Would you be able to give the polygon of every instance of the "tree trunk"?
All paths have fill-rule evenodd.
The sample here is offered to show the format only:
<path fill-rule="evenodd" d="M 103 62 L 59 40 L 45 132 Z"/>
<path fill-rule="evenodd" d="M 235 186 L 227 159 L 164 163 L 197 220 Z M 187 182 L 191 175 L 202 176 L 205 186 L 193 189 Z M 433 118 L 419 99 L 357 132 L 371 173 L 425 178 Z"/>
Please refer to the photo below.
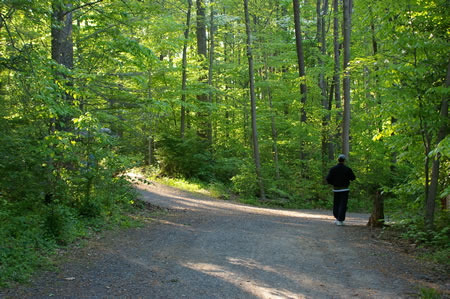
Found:
<path fill-rule="evenodd" d="M 205 63 L 207 56 L 207 44 L 206 31 L 205 4 L 204 0 L 196 0 L 197 12 L 197 25 L 196 29 L 197 37 L 197 52 L 199 56 L 205 69 Z M 208 95 L 203 92 L 197 96 L 200 106 L 200 110 L 197 115 L 199 125 L 197 129 L 198 136 L 205 140 L 209 140 L 210 132 L 210 122 L 208 112 L 209 108 L 207 108 L 208 104 Z M 205 75 L 199 78 L 200 82 L 206 83 L 207 79 Z"/>
<path fill-rule="evenodd" d="M 425 223 L 429 228 L 433 228 L 434 222 L 434 216 L 435 206 L 438 188 L 439 173 L 441 153 L 437 153 L 433 159 L 432 164 L 431 176 L 427 199 L 426 204 L 426 208 Z M 441 102 L 440 115 L 442 123 L 439 130 L 436 142 L 436 147 L 447 136 L 448 132 L 448 98 L 444 97 Z M 447 67 L 447 73 L 445 85 L 448 88 L 450 85 L 450 62 Z"/>
<path fill-rule="evenodd" d="M 225 117 L 225 136 L 227 141 L 230 136 L 230 114 L 228 106 L 229 104 L 228 90 L 229 90 L 228 80 L 226 78 L 225 80 L 225 100 L 226 104 Z M 223 41 L 224 53 L 224 61 L 226 65 L 229 61 L 228 54 L 229 56 L 228 45 L 229 28 L 228 24 L 225 24 L 224 43 Z M 223 15 L 226 15 L 226 9 L 224 6 L 223 11 Z"/>
<path fill-rule="evenodd" d="M 328 108 L 327 106 L 328 111 L 327 120 L 328 124 L 330 123 L 331 119 L 331 112 L 333 105 L 333 95 L 335 86 L 334 82 L 332 82 L 328 96 Z M 335 149 L 333 139 L 332 132 L 328 131 L 328 160 L 330 161 L 334 160 L 334 153 Z"/>
<path fill-rule="evenodd" d="M 152 157 L 153 155 L 153 150 L 152 152 L 153 146 L 153 140 L 152 133 L 153 135 L 152 128 L 152 122 L 153 118 L 151 114 L 150 116 L 149 123 L 149 128 L 148 145 L 148 165 L 152 165 L 153 163 Z"/>
<path fill-rule="evenodd" d="M 251 102 L 251 112 L 252 134 L 253 146 L 255 165 L 257 178 L 260 190 L 260 194 L 261 200 L 265 200 L 265 195 L 264 186 L 261 173 L 260 155 L 259 150 L 258 138 L 256 122 L 256 105 L 254 79 L 254 71 L 253 58 L 251 48 L 251 36 L 249 15 L 248 8 L 248 0 L 244 0 L 245 20 L 247 39 L 247 54 L 249 65 L 250 96 Z"/>
<path fill-rule="evenodd" d="M 318 0 L 317 3 L 318 7 L 317 8 L 318 13 L 317 20 L 317 25 L 318 31 L 317 33 L 320 51 L 322 56 L 321 58 L 319 55 L 319 62 L 321 69 L 319 76 L 319 87 L 321 91 L 322 102 L 322 106 L 324 110 L 328 110 L 328 107 L 327 86 L 324 73 L 325 71 L 325 64 L 322 57 L 323 57 L 327 54 L 326 51 L 326 42 L 325 17 L 328 12 L 328 0 L 324 0 L 321 10 L 320 8 L 321 0 Z M 322 130 L 321 135 L 322 148 L 321 152 L 322 156 L 322 167 L 324 172 L 326 172 L 327 160 L 329 155 L 328 151 L 329 147 L 329 139 L 327 129 L 329 121 L 330 115 L 329 111 L 327 111 L 327 114 L 323 116 L 322 121 Z"/>
<path fill-rule="evenodd" d="M 338 128 L 342 127 L 339 123 L 342 117 L 341 109 L 341 102 L 340 67 L 340 56 L 339 33 L 339 0 L 333 0 L 333 8 L 334 12 L 333 23 L 333 39 L 334 61 L 334 75 L 333 79 L 335 104 L 338 111 L 336 120 L 338 124 Z M 335 139 L 337 142 L 337 148 L 339 148 L 339 141 L 342 133 L 338 130 L 335 135 Z"/>
<path fill-rule="evenodd" d="M 384 199 L 380 191 L 376 189 L 376 194 L 374 200 L 371 216 L 367 225 L 373 227 L 382 227 L 384 224 Z M 369 7 L 370 14 L 371 18 L 371 23 L 370 28 L 371 26 L 372 49 L 372 53 L 375 58 L 378 52 L 377 42 L 375 36 L 375 27 L 374 20 L 372 12 L 372 7 Z M 376 79 L 376 84 L 378 83 Z"/>
<path fill-rule="evenodd" d="M 64 66 L 69 69 L 73 69 L 73 58 L 74 54 L 72 33 L 73 29 L 72 18 L 72 12 L 67 12 L 71 9 L 72 5 L 71 1 L 60 1 L 54 0 L 52 3 L 51 28 L 51 56 L 53 60 L 59 64 Z M 61 122 L 56 125 L 57 128 L 67 130 L 69 127 L 71 117 L 68 115 L 61 115 L 60 118 Z M 69 80 L 66 83 L 67 86 L 74 86 L 70 79 L 68 80 L 64 74 L 57 72 L 56 74 L 57 80 L 62 81 Z M 73 102 L 73 97 L 68 93 L 64 91 L 64 101 L 71 106 Z"/>
<path fill-rule="evenodd" d="M 296 46 L 298 62 L 299 72 L 299 76 L 301 81 L 300 85 L 301 101 L 302 105 L 301 112 L 301 118 L 300 116 L 301 123 L 306 123 L 307 117 L 305 109 L 305 105 L 307 97 L 307 90 L 306 81 L 305 66 L 302 37 L 301 27 L 300 20 L 300 15 L 299 0 L 293 0 L 293 4 L 294 18 L 295 28 Z M 305 157 L 303 141 L 300 147 L 300 159 L 304 160 Z"/>
<path fill-rule="evenodd" d="M 229 89 L 228 80 L 224 78 L 225 86 L 225 104 L 226 102 L 225 111 L 225 136 L 227 141 L 230 136 L 230 119 L 229 102 L 229 98 L 228 93 Z M 224 43 L 223 41 L 224 53 L 224 60 L 225 64 L 227 64 L 229 60 L 228 56 L 229 54 L 228 47 L 229 35 L 229 29 L 228 24 L 225 24 Z M 226 15 L 226 9 L 224 6 L 223 10 L 223 14 Z"/>
<path fill-rule="evenodd" d="M 350 73 L 349 69 L 350 55 L 350 49 L 351 27 L 351 18 L 352 0 L 343 0 L 344 20 L 344 59 L 343 63 L 344 75 L 343 85 L 344 93 L 344 106 L 343 121 L 342 144 L 342 153 L 348 157 L 350 149 L 349 143 L 350 131 Z"/>
<path fill-rule="evenodd" d="M 73 67 L 73 50 L 72 27 L 73 29 L 72 20 L 72 13 L 70 12 L 66 13 L 66 11 L 72 7 L 71 1 L 60 1 L 54 0 L 52 4 L 51 36 L 51 55 L 53 60 L 62 65 L 70 69 L 74 68 Z"/>
<path fill-rule="evenodd" d="M 215 31 L 214 24 L 214 1 L 212 0 L 210 2 L 211 7 L 210 18 L 210 44 L 209 61 L 208 80 L 208 84 L 211 90 L 212 90 L 213 87 L 212 80 L 213 74 L 214 52 L 214 29 Z M 209 144 L 212 144 L 212 123 L 211 119 L 208 123 L 209 128 L 208 129 L 208 136 Z M 208 97 L 210 106 L 212 105 L 213 101 L 212 96 L 212 92 L 210 91 Z"/>
<path fill-rule="evenodd" d="M 186 83 L 187 77 L 186 73 L 187 63 L 187 46 L 189 35 L 190 24 L 191 12 L 192 1 L 188 0 L 188 8 L 186 20 L 186 26 L 184 34 L 184 38 L 185 38 L 183 47 L 182 62 L 182 95 L 180 127 L 180 133 L 182 139 L 185 135 L 185 119 L 186 113 L 185 109 L 186 97 Z"/>
<path fill-rule="evenodd" d="M 152 160 L 153 154 L 152 150 L 153 144 L 153 135 L 152 128 L 153 118 L 153 114 L 150 110 L 149 120 L 149 125 L 148 146 L 148 165 L 152 165 L 153 161 Z M 149 107 L 151 110 L 151 105 L 153 104 L 152 93 L 152 69 L 150 68 L 148 72 L 148 96 L 150 107 Z"/>
<path fill-rule="evenodd" d="M 367 224 L 367 226 L 374 227 L 379 227 L 377 228 L 383 227 L 384 223 L 384 200 L 382 195 L 380 191 L 378 190 L 377 189 L 376 194 L 374 199 L 372 213 Z"/>

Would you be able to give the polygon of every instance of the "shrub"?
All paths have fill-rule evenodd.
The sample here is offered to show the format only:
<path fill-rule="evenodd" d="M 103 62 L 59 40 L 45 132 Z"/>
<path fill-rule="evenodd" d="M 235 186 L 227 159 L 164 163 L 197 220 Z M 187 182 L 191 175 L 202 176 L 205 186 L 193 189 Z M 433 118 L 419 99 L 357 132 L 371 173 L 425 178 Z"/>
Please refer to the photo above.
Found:
<path fill-rule="evenodd" d="M 258 185 L 257 178 L 255 170 L 254 165 L 248 162 L 247 163 L 243 162 L 239 168 L 238 174 L 237 174 L 231 179 L 232 183 L 232 190 L 237 193 L 245 197 L 253 197 L 257 196 L 259 190 Z"/>
<path fill-rule="evenodd" d="M 195 177 L 205 181 L 209 181 L 213 180 L 213 168 L 214 162 L 211 154 L 207 146 L 207 142 L 195 136 L 187 136 L 183 139 L 172 135 L 164 135 L 159 142 L 156 155 L 161 167 L 161 174 L 167 176 L 191 178 Z"/>

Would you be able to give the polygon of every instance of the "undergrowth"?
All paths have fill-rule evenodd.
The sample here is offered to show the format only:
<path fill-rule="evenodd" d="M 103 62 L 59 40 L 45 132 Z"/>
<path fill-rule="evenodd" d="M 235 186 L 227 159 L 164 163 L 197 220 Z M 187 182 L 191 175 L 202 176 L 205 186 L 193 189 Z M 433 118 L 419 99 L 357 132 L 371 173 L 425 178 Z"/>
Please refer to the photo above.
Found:
<path fill-rule="evenodd" d="M 129 184 L 125 180 L 121 179 L 115 181 L 110 187 L 95 191 L 90 199 L 90 203 L 81 208 L 73 203 L 56 202 L 46 203 L 34 198 L 13 203 L 0 199 L 0 255 L 0 287 L 8 287 L 18 283 L 24 283 L 38 270 L 52 266 L 52 256 L 55 250 L 69 246 L 75 242 L 85 239 L 103 230 L 109 229 L 133 227 L 139 225 L 140 221 L 139 217 L 129 217 L 136 210 L 135 193 Z"/>
<path fill-rule="evenodd" d="M 414 250 L 418 257 L 438 264 L 450 271 L 450 216 L 448 211 L 440 211 L 437 215 L 434 226 L 431 229 L 426 227 L 424 221 L 424 217 L 408 214 L 404 214 L 400 217 L 399 215 L 394 215 L 391 223 L 383 229 L 382 235 L 387 234 L 385 235 L 393 234 L 395 238 L 403 240 L 409 244 Z"/>

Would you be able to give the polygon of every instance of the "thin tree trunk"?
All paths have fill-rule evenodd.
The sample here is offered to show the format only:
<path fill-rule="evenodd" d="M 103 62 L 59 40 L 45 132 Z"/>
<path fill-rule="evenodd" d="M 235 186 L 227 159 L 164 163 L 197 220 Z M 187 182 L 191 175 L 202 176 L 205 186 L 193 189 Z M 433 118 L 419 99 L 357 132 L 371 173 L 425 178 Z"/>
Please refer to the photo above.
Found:
<path fill-rule="evenodd" d="M 265 200 L 265 195 L 264 186 L 261 173 L 261 168 L 259 148 L 256 121 L 256 105 L 254 79 L 254 69 L 252 52 L 251 47 L 251 36 L 249 15 L 248 8 L 248 0 L 244 0 L 245 19 L 247 38 L 247 54 L 249 65 L 250 96 L 251 102 L 251 112 L 252 134 L 254 156 L 256 172 L 257 177 L 260 190 L 260 194 L 261 200 Z"/>
<path fill-rule="evenodd" d="M 328 106 L 327 89 L 324 72 L 325 70 L 325 64 L 322 57 L 326 55 L 326 42 L 325 17 L 328 12 L 328 0 L 323 1 L 322 9 L 320 9 L 321 0 L 318 0 L 317 3 L 318 6 L 317 11 L 318 11 L 317 22 L 318 31 L 317 33 L 320 51 L 322 56 L 321 58 L 319 55 L 319 62 L 321 69 L 319 76 L 319 86 L 321 90 L 322 103 L 323 109 L 328 111 Z M 327 154 L 329 146 L 328 145 L 329 139 L 327 129 L 330 115 L 329 110 L 327 113 L 322 119 L 322 152 L 322 167 L 324 172 L 326 172 L 327 160 L 329 154 Z"/>
<path fill-rule="evenodd" d="M 153 163 L 152 158 L 153 154 L 152 149 L 153 145 L 153 141 L 152 134 L 153 134 L 152 129 L 152 124 L 153 118 L 151 114 L 150 116 L 149 122 L 149 126 L 148 147 L 148 165 L 152 165 Z"/>
<path fill-rule="evenodd" d="M 330 86 L 330 90 L 328 96 L 328 106 L 327 108 L 329 112 L 328 111 L 327 120 L 328 124 L 330 123 L 331 119 L 331 112 L 333 104 L 333 96 L 335 85 L 333 81 L 332 84 Z M 333 133 L 332 132 L 328 132 L 328 160 L 331 161 L 334 159 L 334 147 L 333 136 L 329 136 Z"/>
<path fill-rule="evenodd" d="M 149 126 L 148 145 L 148 165 L 152 165 L 153 161 L 152 160 L 153 153 L 152 152 L 152 148 L 153 138 L 152 133 L 153 135 L 152 128 L 153 118 L 153 114 L 150 110 L 149 121 Z M 148 97 L 150 105 L 152 105 L 152 69 L 150 68 L 148 72 Z"/>
<path fill-rule="evenodd" d="M 229 80 L 225 79 L 225 101 L 226 105 L 225 116 L 225 136 L 227 141 L 230 135 L 230 114 L 228 106 L 229 105 L 228 100 L 229 102 L 228 92 L 229 88 L 228 81 Z M 228 24 L 225 24 L 224 45 L 224 60 L 225 64 L 227 64 L 229 59 L 228 56 L 229 55 L 228 50 L 228 38 L 229 34 L 228 29 Z M 223 10 L 223 14 L 226 15 L 226 9 L 224 6 Z"/>
<path fill-rule="evenodd" d="M 433 228 L 434 222 L 434 216 L 435 206 L 438 188 L 439 173 L 441 153 L 437 153 L 433 159 L 432 164 L 431 176 L 427 199 L 426 204 L 426 208 L 425 223 L 429 228 Z M 444 97 L 441 103 L 440 113 L 440 117 L 442 122 L 441 126 L 439 130 L 436 142 L 436 146 L 447 136 L 448 132 L 448 98 Z M 447 67 L 447 73 L 445 85 L 448 88 L 450 85 L 450 61 Z"/>
<path fill-rule="evenodd" d="M 316 27 L 317 25 L 316 32 L 316 41 L 319 42 L 320 42 L 321 38 L 321 30 L 322 26 L 321 24 L 322 20 L 321 15 L 321 7 L 320 9 L 321 4 L 321 0 L 316 0 L 316 14 L 317 18 Z"/>
<path fill-rule="evenodd" d="M 294 18 L 295 28 L 296 46 L 298 62 L 299 72 L 299 76 L 301 81 L 300 85 L 301 101 L 302 105 L 301 112 L 301 118 L 300 116 L 301 123 L 306 123 L 307 117 L 305 107 L 307 96 L 306 76 L 305 69 L 305 65 L 303 49 L 302 34 L 301 30 L 300 15 L 299 0 L 293 0 L 293 4 Z M 303 141 L 300 147 L 300 157 L 303 161 L 305 157 Z"/>
<path fill-rule="evenodd" d="M 212 81 L 213 74 L 214 52 L 214 32 L 215 28 L 214 23 L 214 1 L 212 0 L 210 2 L 211 7 L 210 18 L 210 42 L 209 61 L 208 80 L 208 84 L 210 88 L 210 90 L 212 90 L 213 86 Z M 208 123 L 209 126 L 208 131 L 208 136 L 209 144 L 212 144 L 213 139 L 212 134 L 212 123 L 211 119 Z M 210 91 L 208 96 L 209 98 L 209 102 L 210 106 L 211 106 L 213 102 L 212 95 L 212 91 L 211 91 Z"/>
<path fill-rule="evenodd" d="M 338 111 L 336 120 L 338 124 L 337 128 L 341 128 L 340 122 L 342 117 L 341 108 L 341 96 L 340 73 L 340 57 L 339 34 L 339 0 L 333 0 L 333 8 L 334 12 L 333 23 L 333 39 L 334 61 L 334 78 L 333 76 L 334 90 L 335 104 Z M 337 142 L 337 148 L 340 148 L 339 141 L 342 133 L 338 130 L 335 135 L 335 139 Z"/>
<path fill-rule="evenodd" d="M 186 84 L 187 76 L 186 72 L 187 64 L 187 46 L 189 35 L 190 23 L 191 13 L 192 1 L 188 0 L 188 8 L 186 20 L 186 26 L 184 34 L 184 38 L 185 38 L 183 47 L 182 62 L 182 95 L 180 127 L 180 134 L 183 139 L 185 135 L 185 119 L 186 113 L 185 109 L 186 97 Z"/>
<path fill-rule="evenodd" d="M 344 106 L 343 121 L 342 144 L 342 151 L 344 155 L 349 156 L 350 146 L 349 147 L 350 127 L 350 73 L 349 69 L 350 55 L 350 49 L 351 27 L 351 18 L 352 0 L 343 0 L 344 20 L 344 60 L 343 64 L 344 74 L 343 86 L 344 92 Z"/>

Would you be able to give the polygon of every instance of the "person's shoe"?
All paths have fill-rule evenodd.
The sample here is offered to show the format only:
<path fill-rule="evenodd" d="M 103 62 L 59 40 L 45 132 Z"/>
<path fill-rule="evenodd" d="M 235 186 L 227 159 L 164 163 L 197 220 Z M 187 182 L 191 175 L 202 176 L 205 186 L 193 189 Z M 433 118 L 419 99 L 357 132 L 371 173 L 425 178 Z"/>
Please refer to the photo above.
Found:
<path fill-rule="evenodd" d="M 344 226 L 344 222 L 342 221 L 335 220 L 337 221 L 335 222 L 337 226 Z"/>

